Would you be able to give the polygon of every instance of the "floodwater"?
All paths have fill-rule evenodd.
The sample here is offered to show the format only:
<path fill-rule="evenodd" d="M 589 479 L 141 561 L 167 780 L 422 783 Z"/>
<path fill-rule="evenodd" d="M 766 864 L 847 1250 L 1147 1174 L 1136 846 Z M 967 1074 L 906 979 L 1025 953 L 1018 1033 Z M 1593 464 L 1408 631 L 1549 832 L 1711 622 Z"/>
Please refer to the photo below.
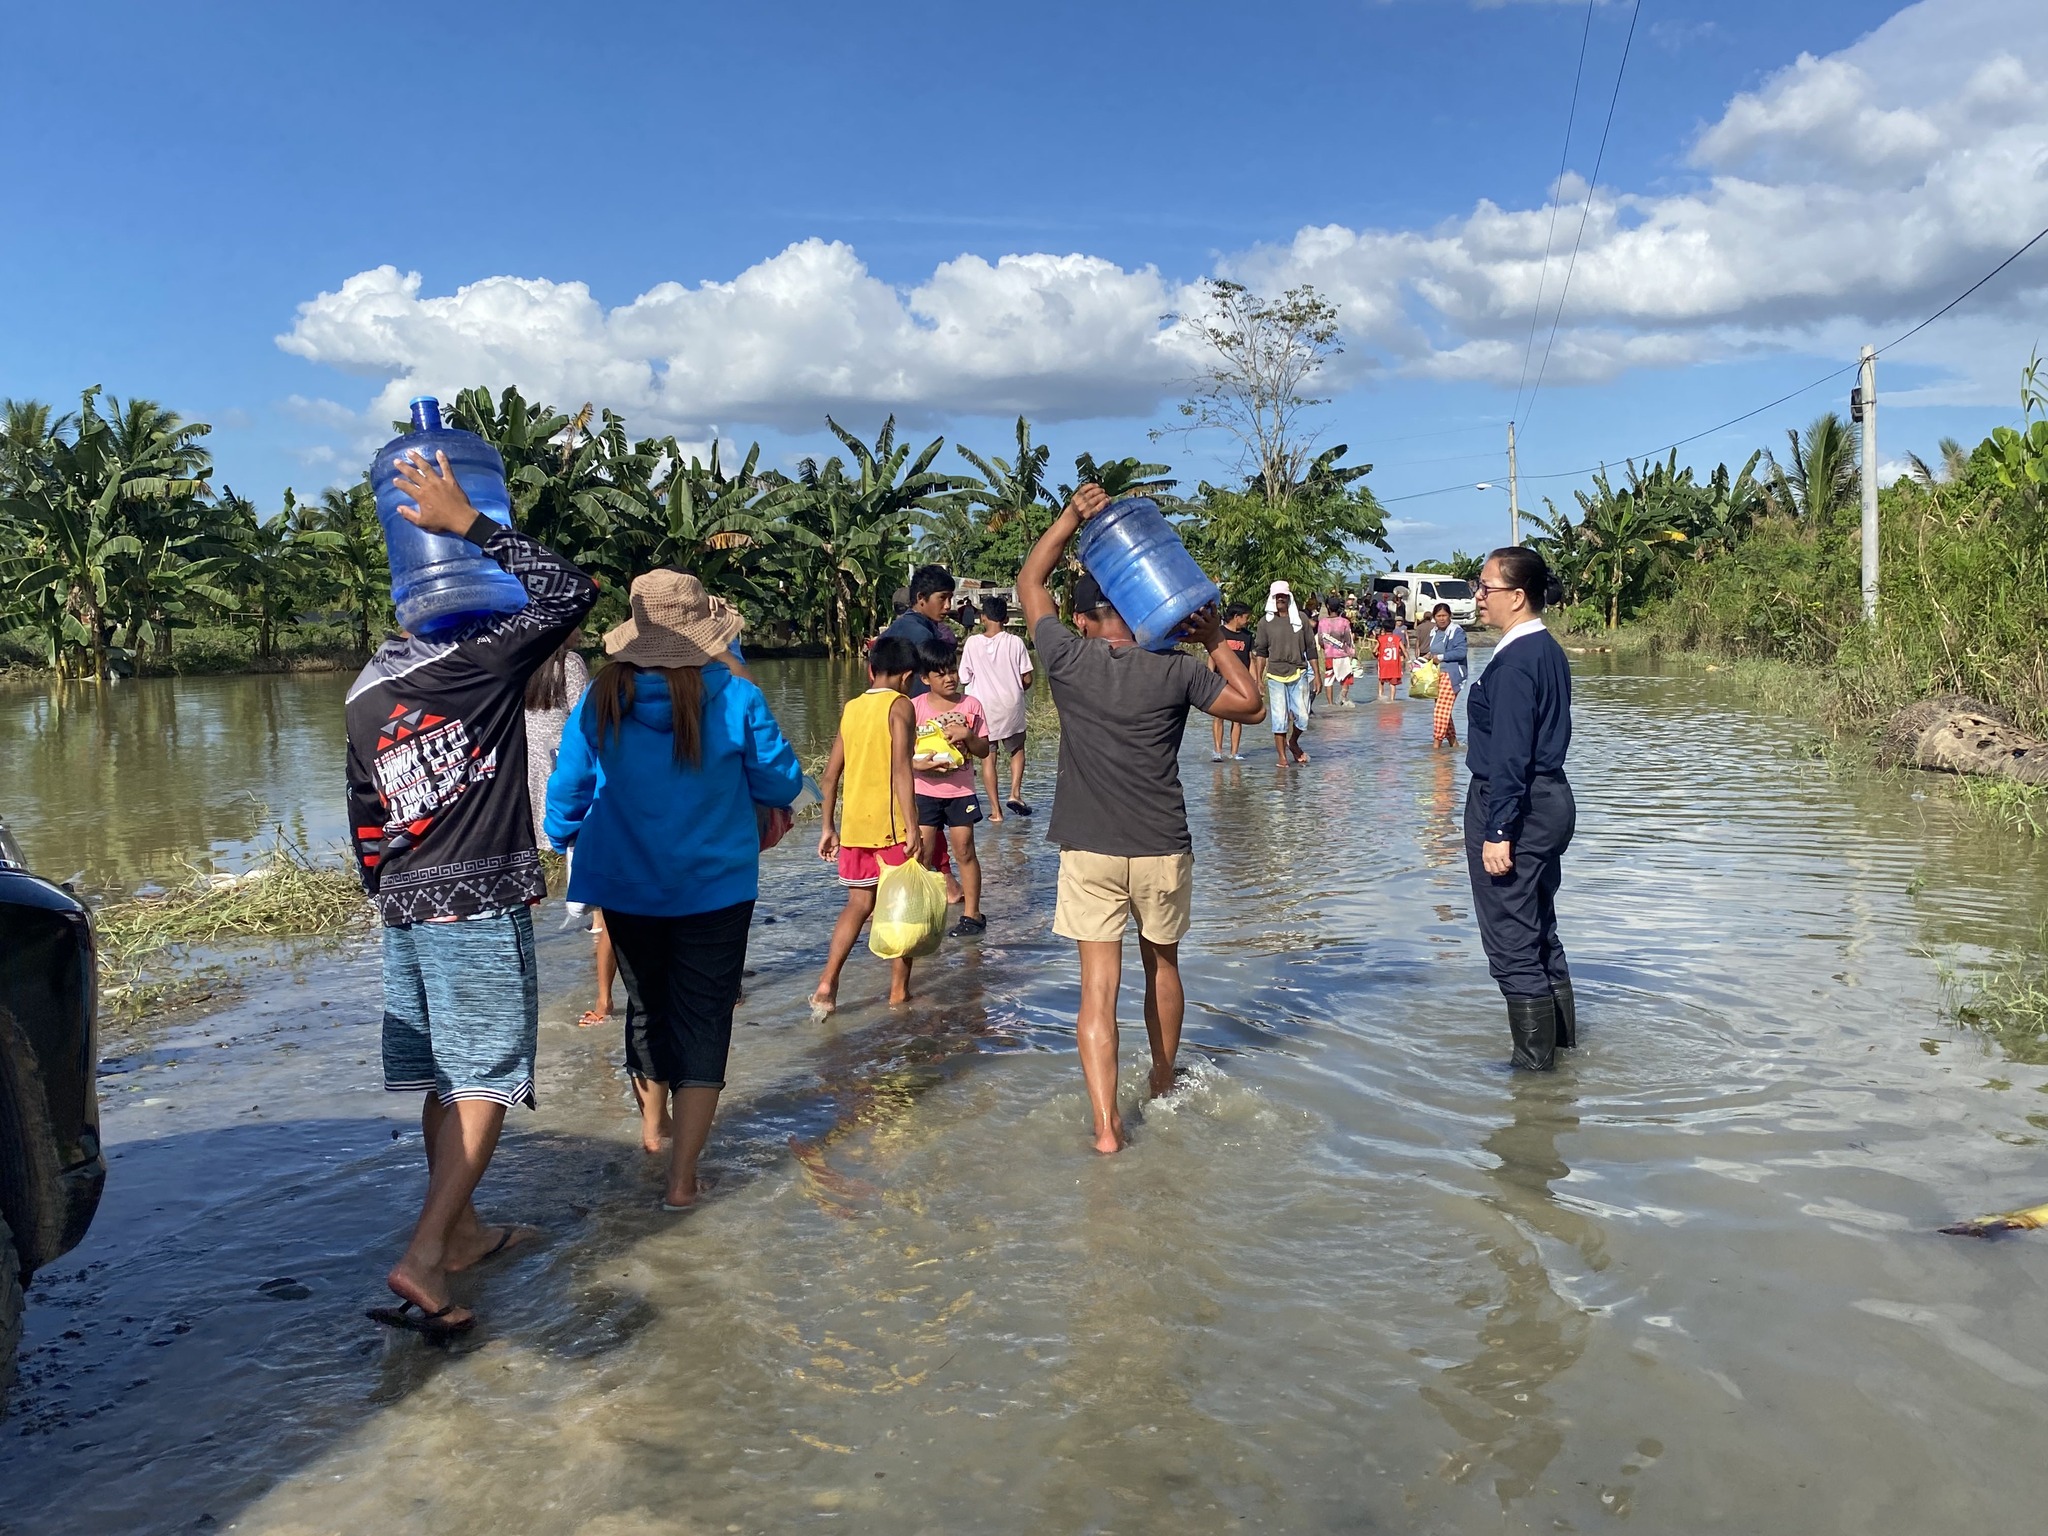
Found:
<path fill-rule="evenodd" d="M 588 942 L 544 908 L 541 1111 L 515 1114 L 481 1205 L 547 1227 L 548 1242 L 464 1283 L 485 1323 L 448 1350 L 364 1322 L 421 1188 L 413 1107 L 378 1090 L 376 969 L 367 951 L 298 950 L 222 1012 L 159 1029 L 103 1078 L 113 1178 L 92 1237 L 36 1283 L 16 1415 L 0 1427 L 0 1526 L 12 1532 L 769 1533 L 1551 1531 L 1866 1533 L 2036 1529 L 2048 1487 L 2039 1426 L 2048 1373 L 2048 1243 L 1939 1238 L 1941 1221 L 2048 1197 L 2048 1070 L 2008 1066 L 1944 1024 L 1944 975 L 2030 941 L 2048 893 L 2035 849 L 1964 821 L 1912 781 L 1839 776 L 1709 678 L 1582 670 L 1573 769 L 1583 816 L 1561 900 L 1586 1042 L 1553 1077 L 1510 1076 L 1505 1027 L 1473 931 L 1457 832 L 1462 766 L 1429 750 L 1426 704 L 1362 705 L 1318 720 L 1307 770 L 1211 762 L 1199 724 L 1183 758 L 1202 882 L 1186 964 L 1193 1083 L 1142 1113 L 1125 1156 L 1092 1157 L 1072 1036 L 1074 962 L 1049 929 L 1056 864 L 1037 820 L 984 831 L 990 933 L 919 968 L 917 1001 L 889 1011 L 881 962 L 857 956 L 836 1019 L 813 1024 L 804 1005 L 838 893 L 800 835 L 768 857 L 731 1085 L 710 1153 L 718 1194 L 682 1220 L 658 1212 L 659 1171 L 638 1152 L 614 1034 L 568 1023 L 588 1002 Z M 249 794 L 315 842 L 338 833 L 338 681 L 243 679 L 157 685 L 96 705 L 0 698 L 0 790 L 39 862 L 118 885 L 261 844 Z M 829 725 L 836 687 L 822 664 L 763 668 L 794 735 Z"/>

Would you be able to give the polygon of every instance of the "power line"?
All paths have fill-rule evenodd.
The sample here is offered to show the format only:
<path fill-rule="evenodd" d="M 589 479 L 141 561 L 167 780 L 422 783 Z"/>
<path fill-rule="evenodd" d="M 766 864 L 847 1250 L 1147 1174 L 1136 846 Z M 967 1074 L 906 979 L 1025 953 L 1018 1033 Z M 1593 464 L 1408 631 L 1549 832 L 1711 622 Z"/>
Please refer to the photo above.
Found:
<path fill-rule="evenodd" d="M 1773 400 L 1702 431 L 1663 445 L 1641 456 L 1646 462 L 1759 415 L 1857 369 L 1860 363 L 1850 363 L 1836 369 Z M 1532 480 L 1571 478 L 1605 469 L 1605 463 L 1585 469 L 1526 476 Z"/>
<path fill-rule="evenodd" d="M 2003 271 L 2048 235 L 2048 228 L 2044 228 L 1969 288 L 1917 325 L 1877 350 L 1880 354 L 1898 345 L 1932 324 L 1969 297 Z"/>
<path fill-rule="evenodd" d="M 1638 459 L 1650 461 L 1760 415 L 1856 370 L 1860 364 L 1851 362 L 1822 375 L 1774 399 L 1706 429 L 1663 444 L 1643 454 L 1627 456 L 1627 460 Z M 1876 349 L 1878 356 L 1891 351 L 1947 315 L 2048 237 L 2048 227 L 2043 228 L 1972 284 L 1921 321 Z M 1531 480 L 1552 480 L 1578 477 L 1599 472 L 1611 463 L 1628 461 L 1617 455 L 1596 465 L 1568 471 L 1523 476 Z M 1381 500 L 1384 505 L 1472 489 L 1468 481 Z"/>
<path fill-rule="evenodd" d="M 1631 18 L 1592 173 L 1581 221 L 1567 266 L 1558 304 L 1535 383 L 1531 388 L 1527 411 L 1521 416 L 1524 426 L 1540 391 L 1564 310 L 1582 241 L 1596 192 L 1604 156 L 1643 0 L 1637 0 L 1631 11 Z"/>
<path fill-rule="evenodd" d="M 1502 424 L 1507 418 L 1486 418 L 1474 425 L 1404 435 L 1396 437 L 1371 437 L 1364 440 L 1365 446 L 1368 450 L 1378 445 L 1436 438 L 1492 430 Z"/>
<path fill-rule="evenodd" d="M 1554 182 L 1543 263 L 1539 271 L 1539 284 L 1532 311 L 1521 374 L 1518 380 L 1515 408 L 1511 413 L 1511 419 L 1519 418 L 1522 390 L 1526 384 L 1536 330 L 1539 322 L 1548 265 L 1552 250 L 1556 223 L 1561 204 L 1562 182 L 1568 163 L 1570 145 L 1589 40 L 1595 0 L 1588 0 L 1581 45 L 1574 77 L 1559 168 Z"/>

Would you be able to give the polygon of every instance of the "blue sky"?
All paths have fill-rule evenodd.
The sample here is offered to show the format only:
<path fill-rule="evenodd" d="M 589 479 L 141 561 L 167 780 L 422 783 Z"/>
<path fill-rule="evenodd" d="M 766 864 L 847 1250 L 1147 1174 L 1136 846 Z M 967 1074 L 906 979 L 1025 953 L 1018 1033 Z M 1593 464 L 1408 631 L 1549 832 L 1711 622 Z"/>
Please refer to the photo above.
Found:
<path fill-rule="evenodd" d="M 1230 472 L 1223 442 L 1145 443 L 1191 363 L 1157 321 L 1214 272 L 1273 287 L 1308 280 L 1344 306 L 1347 343 L 1324 436 L 1370 461 L 1411 558 L 1499 541 L 1506 524 L 1500 492 L 1414 493 L 1504 476 L 1499 440 L 1517 395 L 1537 282 L 1546 290 L 1540 357 L 1632 12 L 1626 0 L 1595 4 L 1554 254 L 1542 259 L 1586 7 L 1574 0 L 1183 4 L 875 5 L 495 5 L 487 28 L 360 6 L 98 6 L 90 45 L 57 6 L 16 10 L 1 119 L 13 144 L 11 237 L 0 243 L 0 393 L 68 402 L 92 382 L 213 422 L 220 479 L 261 504 L 355 475 L 404 393 L 512 381 L 555 402 L 614 404 L 637 431 L 763 440 L 774 459 L 823 448 L 823 411 L 869 433 L 892 404 L 911 427 L 1000 452 L 1021 407 L 1059 454 L 1157 452 L 1193 479 Z M 1534 478 L 1645 450 L 1757 405 L 1907 328 L 2048 222 L 2048 52 L 2034 1 L 1645 0 L 1568 305 L 1523 441 L 1524 505 L 1584 481 Z M 1959 315 L 1883 361 L 1885 459 L 2013 417 L 2018 371 L 2042 327 L 2048 241 Z M 1770 443 L 1846 395 L 1847 379 L 1686 451 L 1705 465 Z"/>

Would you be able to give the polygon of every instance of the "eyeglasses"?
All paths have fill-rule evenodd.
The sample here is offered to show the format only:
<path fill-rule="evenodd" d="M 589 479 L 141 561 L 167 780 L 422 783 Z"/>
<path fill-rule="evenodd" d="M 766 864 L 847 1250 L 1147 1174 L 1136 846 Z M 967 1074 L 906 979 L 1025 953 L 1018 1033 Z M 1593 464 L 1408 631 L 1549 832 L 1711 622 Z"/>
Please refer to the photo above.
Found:
<path fill-rule="evenodd" d="M 1482 581 L 1478 581 L 1473 584 L 1473 590 L 1475 597 L 1483 597 L 1490 592 L 1507 590 L 1505 588 L 1495 587 Z"/>

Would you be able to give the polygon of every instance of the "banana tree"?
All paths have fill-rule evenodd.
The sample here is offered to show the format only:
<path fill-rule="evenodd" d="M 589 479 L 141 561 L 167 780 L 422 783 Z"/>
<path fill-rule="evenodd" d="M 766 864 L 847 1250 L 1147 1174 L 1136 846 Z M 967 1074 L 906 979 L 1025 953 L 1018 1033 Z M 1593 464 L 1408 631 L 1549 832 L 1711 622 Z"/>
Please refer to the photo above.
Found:
<path fill-rule="evenodd" d="M 1538 532 L 1526 541 L 1544 556 L 1547 565 L 1558 576 L 1568 606 L 1584 601 L 1586 583 L 1595 553 L 1582 523 L 1573 523 L 1568 513 L 1560 510 L 1547 496 L 1544 503 L 1549 509 L 1548 517 L 1525 509 L 1522 515 Z"/>
<path fill-rule="evenodd" d="M 368 657 L 372 631 L 390 612 L 389 568 L 381 526 L 376 515 L 373 491 L 367 476 L 347 489 L 329 488 L 318 503 L 301 509 L 294 521 L 307 531 L 333 534 L 333 540 L 322 546 L 317 563 L 319 601 L 335 604 L 350 616 L 357 655 Z"/>
<path fill-rule="evenodd" d="M 256 655 L 265 661 L 275 657 L 277 630 L 305 607 L 319 584 L 319 561 L 343 548 L 344 540 L 338 533 L 302 525 L 294 494 L 287 488 L 283 510 L 266 520 L 259 517 L 253 504 L 227 489 L 218 503 L 226 519 L 233 549 L 227 577 L 234 590 L 237 610 L 254 618 L 256 626 Z"/>
<path fill-rule="evenodd" d="M 1593 477 L 1597 496 L 1576 493 L 1583 509 L 1584 532 L 1593 553 L 1587 569 L 1604 580 L 1608 628 L 1618 627 L 1623 591 L 1639 580 L 1663 546 L 1685 542 L 1686 534 L 1671 525 L 1646 498 L 1630 490 L 1613 491 L 1604 470 Z"/>
<path fill-rule="evenodd" d="M 753 443 L 736 473 L 725 473 L 718 444 L 713 443 L 708 464 L 692 454 L 686 461 L 673 437 L 660 444 L 660 456 L 669 469 L 645 508 L 625 512 L 606 558 L 620 570 L 636 572 L 663 566 L 686 569 L 699 576 L 709 589 L 735 600 L 759 600 L 778 567 L 785 566 L 798 549 L 816 547 L 810 530 L 788 524 L 769 503 L 779 479 L 759 472 L 760 446 Z"/>
<path fill-rule="evenodd" d="M 495 406 L 485 388 L 463 390 L 452 405 L 451 424 L 477 433 L 495 446 L 504 460 L 516 525 L 544 544 L 579 559 L 589 559 L 606 548 L 618 526 L 642 516 L 652 504 L 651 480 L 660 460 L 660 444 L 652 440 L 629 444 L 623 419 L 607 408 L 593 431 L 598 412 L 588 403 L 572 416 L 546 406 L 529 404 L 515 387 L 505 388 Z M 603 572 L 622 585 L 635 571 L 624 568 Z"/>
<path fill-rule="evenodd" d="M 802 461 L 797 480 L 771 494 L 772 509 L 809 534 L 818 591 L 827 617 L 828 642 L 837 654 L 852 655 L 878 624 L 896 570 L 907 563 L 912 518 L 936 510 L 964 479 L 930 469 L 944 443 L 936 437 L 913 460 L 908 444 L 896 443 L 893 415 L 870 447 L 828 417 L 827 424 L 853 457 L 853 470 L 835 454 L 821 467 L 812 458 Z"/>
<path fill-rule="evenodd" d="M 11 567 L 9 589 L 16 600 L 39 617 L 48 662 L 63 675 L 79 657 L 87 660 L 93 677 L 105 679 L 120 582 L 138 567 L 168 587 L 187 563 L 185 535 L 152 548 L 128 526 L 126 512 L 140 506 L 191 501 L 205 489 L 189 472 L 195 467 L 188 435 L 167 431 L 118 432 L 97 407 L 99 388 L 85 390 L 72 437 L 51 436 L 23 486 L 3 503 L 6 518 L 26 535 Z M 209 569 L 193 576 L 193 593 L 211 578 Z"/>
<path fill-rule="evenodd" d="M 1032 442 L 1031 424 L 1020 414 L 1015 423 L 1016 444 L 1013 458 L 985 457 L 961 445 L 955 451 L 974 468 L 980 478 L 957 481 L 960 504 L 936 515 L 937 526 L 926 529 L 939 547 L 940 558 L 957 572 L 971 568 L 976 575 L 1009 577 L 1019 569 L 1026 553 L 1057 513 L 1049 471 L 1050 447 Z"/>
<path fill-rule="evenodd" d="M 1726 464 L 1717 465 L 1701 497 L 1696 498 L 1689 518 L 1683 525 L 1691 558 L 1697 563 L 1732 551 L 1768 504 L 1767 490 L 1754 474 L 1764 455 L 1760 450 L 1753 453 L 1731 481 Z"/>
<path fill-rule="evenodd" d="M 1133 456 L 1101 463 L 1091 453 L 1083 452 L 1075 458 L 1076 480 L 1072 485 L 1061 484 L 1057 492 L 1058 503 L 1063 507 L 1082 484 L 1096 483 L 1113 499 L 1129 496 L 1148 496 L 1167 508 L 1175 499 L 1168 494 L 1180 482 L 1167 476 L 1171 466 L 1144 462 Z"/>

